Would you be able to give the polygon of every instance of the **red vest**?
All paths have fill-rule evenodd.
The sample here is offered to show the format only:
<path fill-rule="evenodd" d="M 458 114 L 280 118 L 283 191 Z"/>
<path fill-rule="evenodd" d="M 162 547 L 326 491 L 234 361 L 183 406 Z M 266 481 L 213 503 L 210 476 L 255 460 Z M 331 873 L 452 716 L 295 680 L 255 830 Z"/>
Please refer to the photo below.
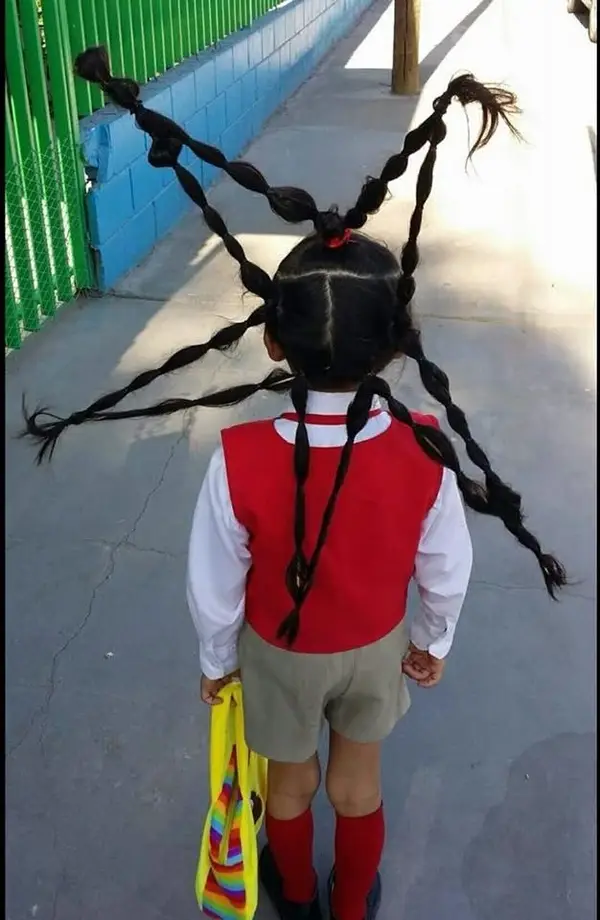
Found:
<path fill-rule="evenodd" d="M 438 495 L 443 469 L 424 454 L 408 427 L 392 419 L 390 427 L 383 433 L 354 445 L 346 479 L 338 496 L 329 532 L 316 572 L 314 583 L 301 609 L 299 633 L 292 651 L 310 653 L 332 653 L 363 647 L 388 635 L 404 618 L 408 586 L 412 576 L 423 522 Z M 276 432 L 273 420 L 244 423 L 221 432 L 228 482 L 235 517 L 248 531 L 252 564 L 247 578 L 245 616 L 249 624 L 268 644 L 288 648 L 275 634 L 294 605 L 285 584 L 286 569 L 294 552 L 293 530 L 295 485 L 292 446 Z M 308 559 L 314 549 L 324 509 L 331 492 L 342 447 L 310 447 L 310 472 L 306 486 L 306 523 L 305 552 Z M 421 422 L 438 425 L 434 417 L 412 414 Z"/>

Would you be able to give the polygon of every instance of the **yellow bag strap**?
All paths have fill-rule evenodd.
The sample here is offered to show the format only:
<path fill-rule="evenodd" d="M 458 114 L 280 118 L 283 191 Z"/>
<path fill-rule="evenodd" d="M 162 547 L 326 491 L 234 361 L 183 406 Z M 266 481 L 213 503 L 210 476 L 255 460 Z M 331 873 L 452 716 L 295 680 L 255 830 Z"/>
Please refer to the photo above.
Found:
<path fill-rule="evenodd" d="M 223 777 L 223 765 L 229 762 L 232 744 L 236 741 L 233 730 L 233 684 L 228 684 L 218 693 L 223 702 L 211 708 L 210 731 L 210 786 L 211 800 L 215 801 L 221 792 Z"/>
<path fill-rule="evenodd" d="M 234 725 L 234 734 L 237 751 L 238 782 L 241 794 L 244 799 L 248 800 L 251 794 L 249 775 L 249 752 L 245 738 L 243 695 L 242 685 L 238 682 L 231 684 L 231 697 L 234 709 L 233 713 Z"/>

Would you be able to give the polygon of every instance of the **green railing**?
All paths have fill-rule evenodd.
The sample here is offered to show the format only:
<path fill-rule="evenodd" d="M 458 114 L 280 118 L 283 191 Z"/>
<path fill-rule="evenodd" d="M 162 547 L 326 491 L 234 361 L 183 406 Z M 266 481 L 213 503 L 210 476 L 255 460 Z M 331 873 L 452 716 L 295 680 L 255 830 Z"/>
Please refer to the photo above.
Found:
<path fill-rule="evenodd" d="M 36 330 L 44 318 L 54 313 L 59 304 L 72 299 L 77 290 L 91 285 L 90 258 L 84 224 L 84 172 L 78 149 L 78 124 L 71 72 L 71 56 L 64 8 L 60 0 L 7 0 L 5 10 L 5 297 L 5 347 L 18 348 L 24 332 Z"/>
<path fill-rule="evenodd" d="M 163 73 L 186 58 L 201 51 L 227 36 L 251 24 L 264 13 L 278 5 L 282 0 L 62 0 L 66 8 L 71 48 L 76 53 L 91 45 L 103 44 L 109 49 L 112 71 L 117 75 L 128 75 L 142 83 Z M 85 116 L 102 107 L 104 103 L 101 91 L 78 80 L 75 89 L 79 116 Z"/>
<path fill-rule="evenodd" d="M 78 52 L 91 45 L 102 44 L 108 47 L 113 73 L 135 77 L 141 84 L 253 22 L 282 0 L 5 0 L 5 93 L 6 115 L 5 138 L 5 348 L 18 348 L 25 332 L 37 330 L 45 318 L 81 290 L 94 285 L 85 218 L 85 175 L 79 147 L 79 119 L 104 106 L 101 91 L 73 77 L 72 61 Z"/>

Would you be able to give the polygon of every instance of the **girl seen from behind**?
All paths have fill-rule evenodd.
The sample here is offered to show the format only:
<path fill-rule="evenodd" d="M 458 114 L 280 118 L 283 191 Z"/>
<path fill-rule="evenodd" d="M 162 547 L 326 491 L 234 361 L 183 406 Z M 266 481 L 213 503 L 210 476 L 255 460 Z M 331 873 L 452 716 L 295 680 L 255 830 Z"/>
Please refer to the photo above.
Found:
<path fill-rule="evenodd" d="M 252 164 L 227 161 L 221 152 L 188 136 L 176 123 L 142 106 L 134 81 L 112 78 L 103 49 L 90 49 L 77 59 L 78 74 L 100 85 L 115 103 L 128 109 L 153 140 L 148 160 L 157 168 L 170 167 L 240 267 L 241 281 L 262 302 L 245 320 L 220 330 L 208 342 L 190 345 L 120 389 L 63 420 L 41 410 L 27 416 L 27 433 L 40 442 L 39 458 L 51 454 L 63 429 L 86 422 L 167 414 L 198 406 L 234 406 L 259 391 L 289 392 L 289 403 L 278 417 L 225 429 L 207 470 L 193 518 L 188 567 L 188 601 L 200 641 L 201 695 L 206 704 L 218 705 L 220 688 L 241 674 L 248 746 L 270 760 L 266 821 L 268 843 L 260 859 L 261 881 L 282 920 L 318 920 L 322 916 L 313 861 L 312 801 L 323 777 L 316 750 L 323 722 L 328 724 L 330 743 L 324 783 L 336 817 L 334 865 L 328 882 L 331 920 L 374 920 L 381 901 L 380 863 L 385 832 L 380 773 L 381 745 L 410 706 L 405 677 L 424 687 L 435 687 L 442 677 L 470 577 L 472 550 L 463 507 L 494 517 L 536 558 L 550 595 L 567 582 L 563 568 L 524 526 L 520 496 L 500 478 L 471 432 L 463 411 L 453 402 L 446 374 L 426 356 L 411 310 L 423 208 L 430 193 L 437 150 L 446 133 L 444 115 L 452 100 L 480 106 L 483 126 L 469 155 L 487 144 L 502 121 L 516 134 L 511 118 L 518 110 L 513 94 L 462 75 L 435 101 L 432 114 L 405 137 L 403 149 L 388 160 L 379 177 L 366 180 L 354 206 L 343 215 L 335 209 L 320 211 L 309 193 L 295 187 L 272 187 Z M 273 279 L 248 259 L 193 175 L 177 162 L 182 146 L 267 200 L 274 213 L 292 223 L 312 222 L 313 230 L 284 258 Z M 121 400 L 159 377 L 198 360 L 210 349 L 225 350 L 254 326 L 262 327 L 269 358 L 287 364 L 255 384 L 243 384 L 193 399 L 170 399 L 144 409 L 114 409 Z M 400 259 L 360 230 L 382 205 L 390 182 L 405 172 L 409 156 L 426 147 L 417 182 L 416 204 Z M 482 471 L 481 482 L 464 474 L 454 446 L 433 417 L 409 411 L 380 375 L 400 355 L 415 360 L 425 390 L 443 406 L 449 426 L 462 438 L 469 459 Z M 408 585 L 415 578 L 421 602 L 409 633 L 404 621 Z"/>

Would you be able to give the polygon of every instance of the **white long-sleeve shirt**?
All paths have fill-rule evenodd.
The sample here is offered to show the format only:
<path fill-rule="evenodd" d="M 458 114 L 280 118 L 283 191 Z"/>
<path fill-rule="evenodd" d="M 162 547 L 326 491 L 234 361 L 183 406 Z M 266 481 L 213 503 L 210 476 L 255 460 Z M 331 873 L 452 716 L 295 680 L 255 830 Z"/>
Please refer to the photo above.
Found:
<path fill-rule="evenodd" d="M 235 517 L 229 490 L 223 448 L 219 447 L 212 456 L 196 505 L 190 541 L 187 576 L 187 600 L 200 642 L 200 663 L 203 674 L 212 679 L 217 679 L 238 669 L 237 640 L 244 618 L 246 577 L 251 564 L 247 531 Z M 444 658 L 450 650 L 469 581 L 472 563 L 472 547 L 461 498 L 454 473 L 444 468 L 438 495 L 423 524 L 415 562 L 414 577 L 420 596 L 420 604 L 411 627 L 411 640 L 417 648 L 427 650 L 436 658 Z M 313 393 L 309 394 L 307 415 L 345 416 L 354 393 Z M 312 448 L 343 446 L 347 437 L 345 425 L 308 424 L 308 438 Z M 356 440 L 360 442 L 381 435 L 391 425 L 391 417 L 386 410 L 370 417 Z M 280 418 L 274 421 L 277 433 L 289 443 L 295 443 L 296 421 Z M 381 408 L 376 398 L 372 407 Z"/>

